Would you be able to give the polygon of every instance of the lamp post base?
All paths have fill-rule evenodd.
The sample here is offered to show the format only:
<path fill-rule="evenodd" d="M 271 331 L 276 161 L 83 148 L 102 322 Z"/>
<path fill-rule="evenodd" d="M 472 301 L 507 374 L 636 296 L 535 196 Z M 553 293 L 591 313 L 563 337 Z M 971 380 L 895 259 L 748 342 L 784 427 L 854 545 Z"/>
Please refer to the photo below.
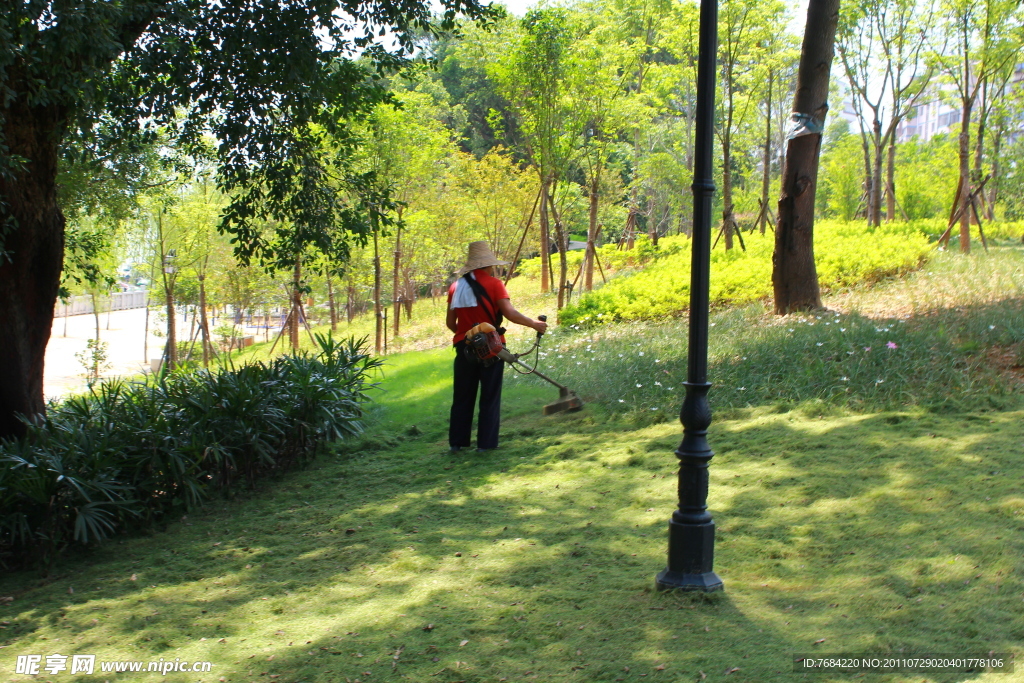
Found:
<path fill-rule="evenodd" d="M 674 519 L 669 523 L 668 566 L 656 578 L 656 587 L 660 590 L 674 590 L 712 592 L 724 590 L 723 581 L 713 572 L 715 525 L 710 521 L 698 524 L 682 523 Z"/>
<path fill-rule="evenodd" d="M 702 592 L 709 593 L 724 590 L 724 585 L 722 581 L 713 571 L 700 574 L 687 574 L 673 571 L 667 568 L 656 576 L 656 587 L 658 591 L 677 590 L 692 592 Z"/>

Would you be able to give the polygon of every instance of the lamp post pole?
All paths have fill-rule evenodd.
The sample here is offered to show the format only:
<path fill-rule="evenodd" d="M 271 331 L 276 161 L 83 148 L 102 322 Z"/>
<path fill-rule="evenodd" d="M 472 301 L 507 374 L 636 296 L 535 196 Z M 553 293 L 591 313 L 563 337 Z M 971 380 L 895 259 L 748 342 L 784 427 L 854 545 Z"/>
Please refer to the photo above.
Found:
<path fill-rule="evenodd" d="M 700 12 L 693 194 L 694 199 L 688 352 L 688 372 L 680 418 L 683 426 L 683 439 L 675 454 L 680 462 L 678 474 L 678 506 L 669 523 L 668 566 L 656 578 L 658 590 L 715 591 L 724 589 L 722 581 L 713 571 L 715 525 L 706 507 L 708 488 L 708 465 L 714 454 L 705 438 L 711 421 L 711 412 L 708 404 L 707 359 L 709 311 L 709 283 L 712 205 L 715 188 L 713 177 L 713 135 L 717 40 L 717 0 L 701 0 Z"/>

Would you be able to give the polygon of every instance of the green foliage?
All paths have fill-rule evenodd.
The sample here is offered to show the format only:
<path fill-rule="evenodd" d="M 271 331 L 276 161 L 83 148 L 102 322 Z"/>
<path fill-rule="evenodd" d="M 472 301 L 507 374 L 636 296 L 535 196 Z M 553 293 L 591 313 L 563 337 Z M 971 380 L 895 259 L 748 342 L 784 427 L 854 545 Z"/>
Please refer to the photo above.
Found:
<path fill-rule="evenodd" d="M 658 258 L 677 254 L 688 248 L 689 240 L 686 236 L 676 236 L 661 238 L 656 246 L 647 235 L 637 235 L 633 249 L 627 250 L 614 243 L 605 244 L 597 248 L 598 260 L 606 274 L 615 273 L 622 270 L 643 267 Z M 520 263 L 519 272 L 528 277 L 534 278 L 539 276 L 541 263 L 539 258 L 531 258 Z M 585 250 L 573 250 L 566 253 L 569 271 L 571 278 L 578 271 L 583 261 Z"/>
<path fill-rule="evenodd" d="M 819 281 L 824 290 L 852 286 L 858 283 L 870 282 L 918 267 L 927 257 L 930 247 L 926 236 L 913 224 L 887 224 L 872 230 L 862 224 L 820 220 L 815 227 L 815 251 Z M 582 296 L 580 300 L 560 311 L 559 321 L 565 325 L 584 325 L 633 320 L 658 320 L 683 314 L 688 306 L 690 279 L 690 252 L 681 245 L 684 237 L 661 240 L 679 246 L 673 253 L 658 259 L 643 271 L 629 276 L 617 278 L 605 286 Z M 771 261 L 774 244 L 774 236 L 752 233 L 746 237 L 747 251 L 725 250 L 720 247 L 712 251 L 710 291 L 712 305 L 747 303 L 771 296 Z"/>
<path fill-rule="evenodd" d="M 279 357 L 265 363 L 257 362 L 221 372 L 180 372 L 158 377 L 147 383 L 103 382 L 87 393 L 50 406 L 45 422 L 29 425 L 25 439 L 0 441 L 0 562 L 52 561 L 55 554 L 72 542 L 87 544 L 104 539 L 116 531 L 152 525 L 180 507 L 193 507 L 217 491 L 228 495 L 243 481 L 252 486 L 258 478 L 305 463 L 325 443 L 362 432 L 362 405 L 367 399 L 368 373 L 381 364 L 364 353 L 364 342 L 318 336 L 319 353 Z"/>
<path fill-rule="evenodd" d="M 89 339 L 87 342 L 87 348 L 75 354 L 76 358 L 86 371 L 86 377 L 90 386 L 99 379 L 100 375 L 107 370 L 111 366 L 108 362 L 107 343 L 97 339 Z"/>
<path fill-rule="evenodd" d="M 845 221 L 854 220 L 862 202 L 864 177 L 861 140 L 859 136 L 844 134 L 823 150 L 819 171 L 821 179 L 816 199 L 819 209 L 825 209 L 826 215 Z"/>
<path fill-rule="evenodd" d="M 955 136 L 937 136 L 925 143 L 915 139 L 898 145 L 896 149 L 895 177 L 896 199 L 910 220 L 947 217 L 956 192 L 958 173 L 958 161 L 957 140 Z"/>

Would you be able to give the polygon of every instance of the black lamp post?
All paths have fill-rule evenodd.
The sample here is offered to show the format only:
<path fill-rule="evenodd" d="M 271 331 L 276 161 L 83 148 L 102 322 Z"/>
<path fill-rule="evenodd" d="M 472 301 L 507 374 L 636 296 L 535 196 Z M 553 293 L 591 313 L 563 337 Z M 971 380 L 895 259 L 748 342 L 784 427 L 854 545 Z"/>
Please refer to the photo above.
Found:
<path fill-rule="evenodd" d="M 700 14 L 693 194 L 694 200 L 688 353 L 688 372 L 685 396 L 680 415 L 684 433 L 682 441 L 675 453 L 679 460 L 678 485 L 679 506 L 669 522 L 668 567 L 657 575 L 656 584 L 659 590 L 715 591 L 724 589 L 722 581 L 713 571 L 714 539 L 714 523 L 706 507 L 708 488 L 708 464 L 714 454 L 705 438 L 712 414 L 708 404 L 707 361 L 712 200 L 716 188 L 713 181 L 713 134 L 716 60 L 717 54 L 717 0 L 700 0 Z"/>

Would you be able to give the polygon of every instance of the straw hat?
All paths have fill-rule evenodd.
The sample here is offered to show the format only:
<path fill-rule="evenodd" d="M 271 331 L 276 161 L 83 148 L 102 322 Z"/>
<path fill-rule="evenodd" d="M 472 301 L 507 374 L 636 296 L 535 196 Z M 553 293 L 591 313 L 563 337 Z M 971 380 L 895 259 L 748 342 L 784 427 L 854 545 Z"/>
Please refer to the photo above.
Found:
<path fill-rule="evenodd" d="M 468 244 L 468 256 L 465 264 L 460 270 L 456 271 L 456 275 L 460 277 L 469 271 L 496 265 L 507 265 L 511 262 L 498 260 L 491 250 L 486 241 L 475 241 Z"/>

